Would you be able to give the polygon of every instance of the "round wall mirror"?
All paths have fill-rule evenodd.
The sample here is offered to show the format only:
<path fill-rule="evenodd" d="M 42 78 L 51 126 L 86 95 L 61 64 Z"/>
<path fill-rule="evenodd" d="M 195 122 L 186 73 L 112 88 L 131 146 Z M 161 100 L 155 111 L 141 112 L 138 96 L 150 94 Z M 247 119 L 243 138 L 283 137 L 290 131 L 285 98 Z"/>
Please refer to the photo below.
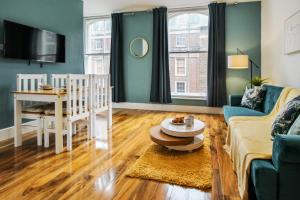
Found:
<path fill-rule="evenodd" d="M 138 37 L 134 39 L 133 39 L 130 44 L 130 50 L 131 54 L 135 57 L 140 58 L 144 57 L 147 54 L 149 47 L 148 43 L 144 38 Z"/>

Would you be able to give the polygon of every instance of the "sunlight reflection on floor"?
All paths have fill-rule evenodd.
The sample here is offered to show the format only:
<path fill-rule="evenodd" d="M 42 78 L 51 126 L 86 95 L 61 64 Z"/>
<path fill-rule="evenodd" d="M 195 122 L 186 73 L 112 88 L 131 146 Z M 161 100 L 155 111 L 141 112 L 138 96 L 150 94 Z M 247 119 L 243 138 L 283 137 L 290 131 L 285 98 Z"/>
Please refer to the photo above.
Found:
<path fill-rule="evenodd" d="M 95 132 L 96 139 L 95 141 L 96 149 L 100 149 L 107 150 L 110 148 L 111 135 L 109 131 L 107 129 L 107 122 L 106 113 L 97 116 Z"/>
<path fill-rule="evenodd" d="M 115 169 L 110 169 L 105 172 L 105 173 L 98 177 L 97 178 L 95 181 L 95 187 L 98 191 L 105 192 L 105 195 L 111 196 L 110 195 L 114 194 L 114 184 L 112 184 L 114 179 L 115 179 L 116 174 Z"/>

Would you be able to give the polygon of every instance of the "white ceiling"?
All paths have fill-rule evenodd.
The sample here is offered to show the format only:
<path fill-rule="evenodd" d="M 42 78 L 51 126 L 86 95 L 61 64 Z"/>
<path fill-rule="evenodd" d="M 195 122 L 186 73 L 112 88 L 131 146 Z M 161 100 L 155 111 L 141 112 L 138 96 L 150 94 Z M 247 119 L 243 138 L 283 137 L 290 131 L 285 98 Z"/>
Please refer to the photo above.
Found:
<path fill-rule="evenodd" d="M 215 0 L 83 0 L 84 4 L 84 16 L 92 16 L 107 15 L 113 12 L 123 11 L 136 11 L 145 10 L 160 6 L 166 6 L 169 8 L 190 7 L 206 5 Z M 258 0 L 223 0 L 222 2 L 232 3 L 235 2 L 239 2 L 260 1 Z"/>

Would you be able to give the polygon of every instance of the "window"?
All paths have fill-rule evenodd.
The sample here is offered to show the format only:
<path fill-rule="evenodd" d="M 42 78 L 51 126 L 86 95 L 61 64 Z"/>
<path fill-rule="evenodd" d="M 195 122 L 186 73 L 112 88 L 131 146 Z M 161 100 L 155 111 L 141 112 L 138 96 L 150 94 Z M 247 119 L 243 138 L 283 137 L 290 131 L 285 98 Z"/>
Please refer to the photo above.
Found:
<path fill-rule="evenodd" d="M 176 82 L 176 93 L 180 94 L 181 93 L 186 93 L 186 82 L 178 82 L 180 81 Z"/>
<path fill-rule="evenodd" d="M 186 76 L 186 59 L 184 58 L 175 58 L 175 76 Z"/>
<path fill-rule="evenodd" d="M 100 38 L 97 39 L 93 39 L 91 43 L 92 43 L 92 50 L 94 51 L 98 51 L 103 49 L 103 39 L 98 39 Z"/>
<path fill-rule="evenodd" d="M 178 11 L 172 11 L 168 13 L 169 37 L 169 64 L 170 70 L 171 92 L 173 97 L 184 98 L 206 98 L 207 94 L 207 61 L 208 39 L 208 9 L 200 10 Z"/>
<path fill-rule="evenodd" d="M 91 74 L 93 73 L 98 74 L 105 74 L 109 73 L 110 55 L 111 33 L 111 18 L 94 18 L 92 19 L 86 19 L 85 22 L 85 74 Z"/>
<path fill-rule="evenodd" d="M 103 58 L 101 57 L 94 57 L 91 59 L 93 59 L 92 63 L 94 64 L 93 69 L 94 67 L 95 71 L 94 73 L 97 74 L 104 74 L 104 65 Z"/>
<path fill-rule="evenodd" d="M 176 35 L 176 47 L 185 47 L 186 46 L 185 43 L 185 38 L 183 34 L 180 34 Z"/>

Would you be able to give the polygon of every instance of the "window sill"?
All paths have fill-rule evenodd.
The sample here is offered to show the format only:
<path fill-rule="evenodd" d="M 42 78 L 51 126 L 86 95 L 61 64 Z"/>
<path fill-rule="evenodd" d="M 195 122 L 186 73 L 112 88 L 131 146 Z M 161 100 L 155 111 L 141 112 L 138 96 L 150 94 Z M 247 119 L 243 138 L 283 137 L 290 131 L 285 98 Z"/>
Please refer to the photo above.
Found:
<path fill-rule="evenodd" d="M 208 97 L 202 96 L 182 96 L 172 95 L 171 97 L 172 99 L 187 100 L 205 100 L 206 102 L 207 98 Z"/>

